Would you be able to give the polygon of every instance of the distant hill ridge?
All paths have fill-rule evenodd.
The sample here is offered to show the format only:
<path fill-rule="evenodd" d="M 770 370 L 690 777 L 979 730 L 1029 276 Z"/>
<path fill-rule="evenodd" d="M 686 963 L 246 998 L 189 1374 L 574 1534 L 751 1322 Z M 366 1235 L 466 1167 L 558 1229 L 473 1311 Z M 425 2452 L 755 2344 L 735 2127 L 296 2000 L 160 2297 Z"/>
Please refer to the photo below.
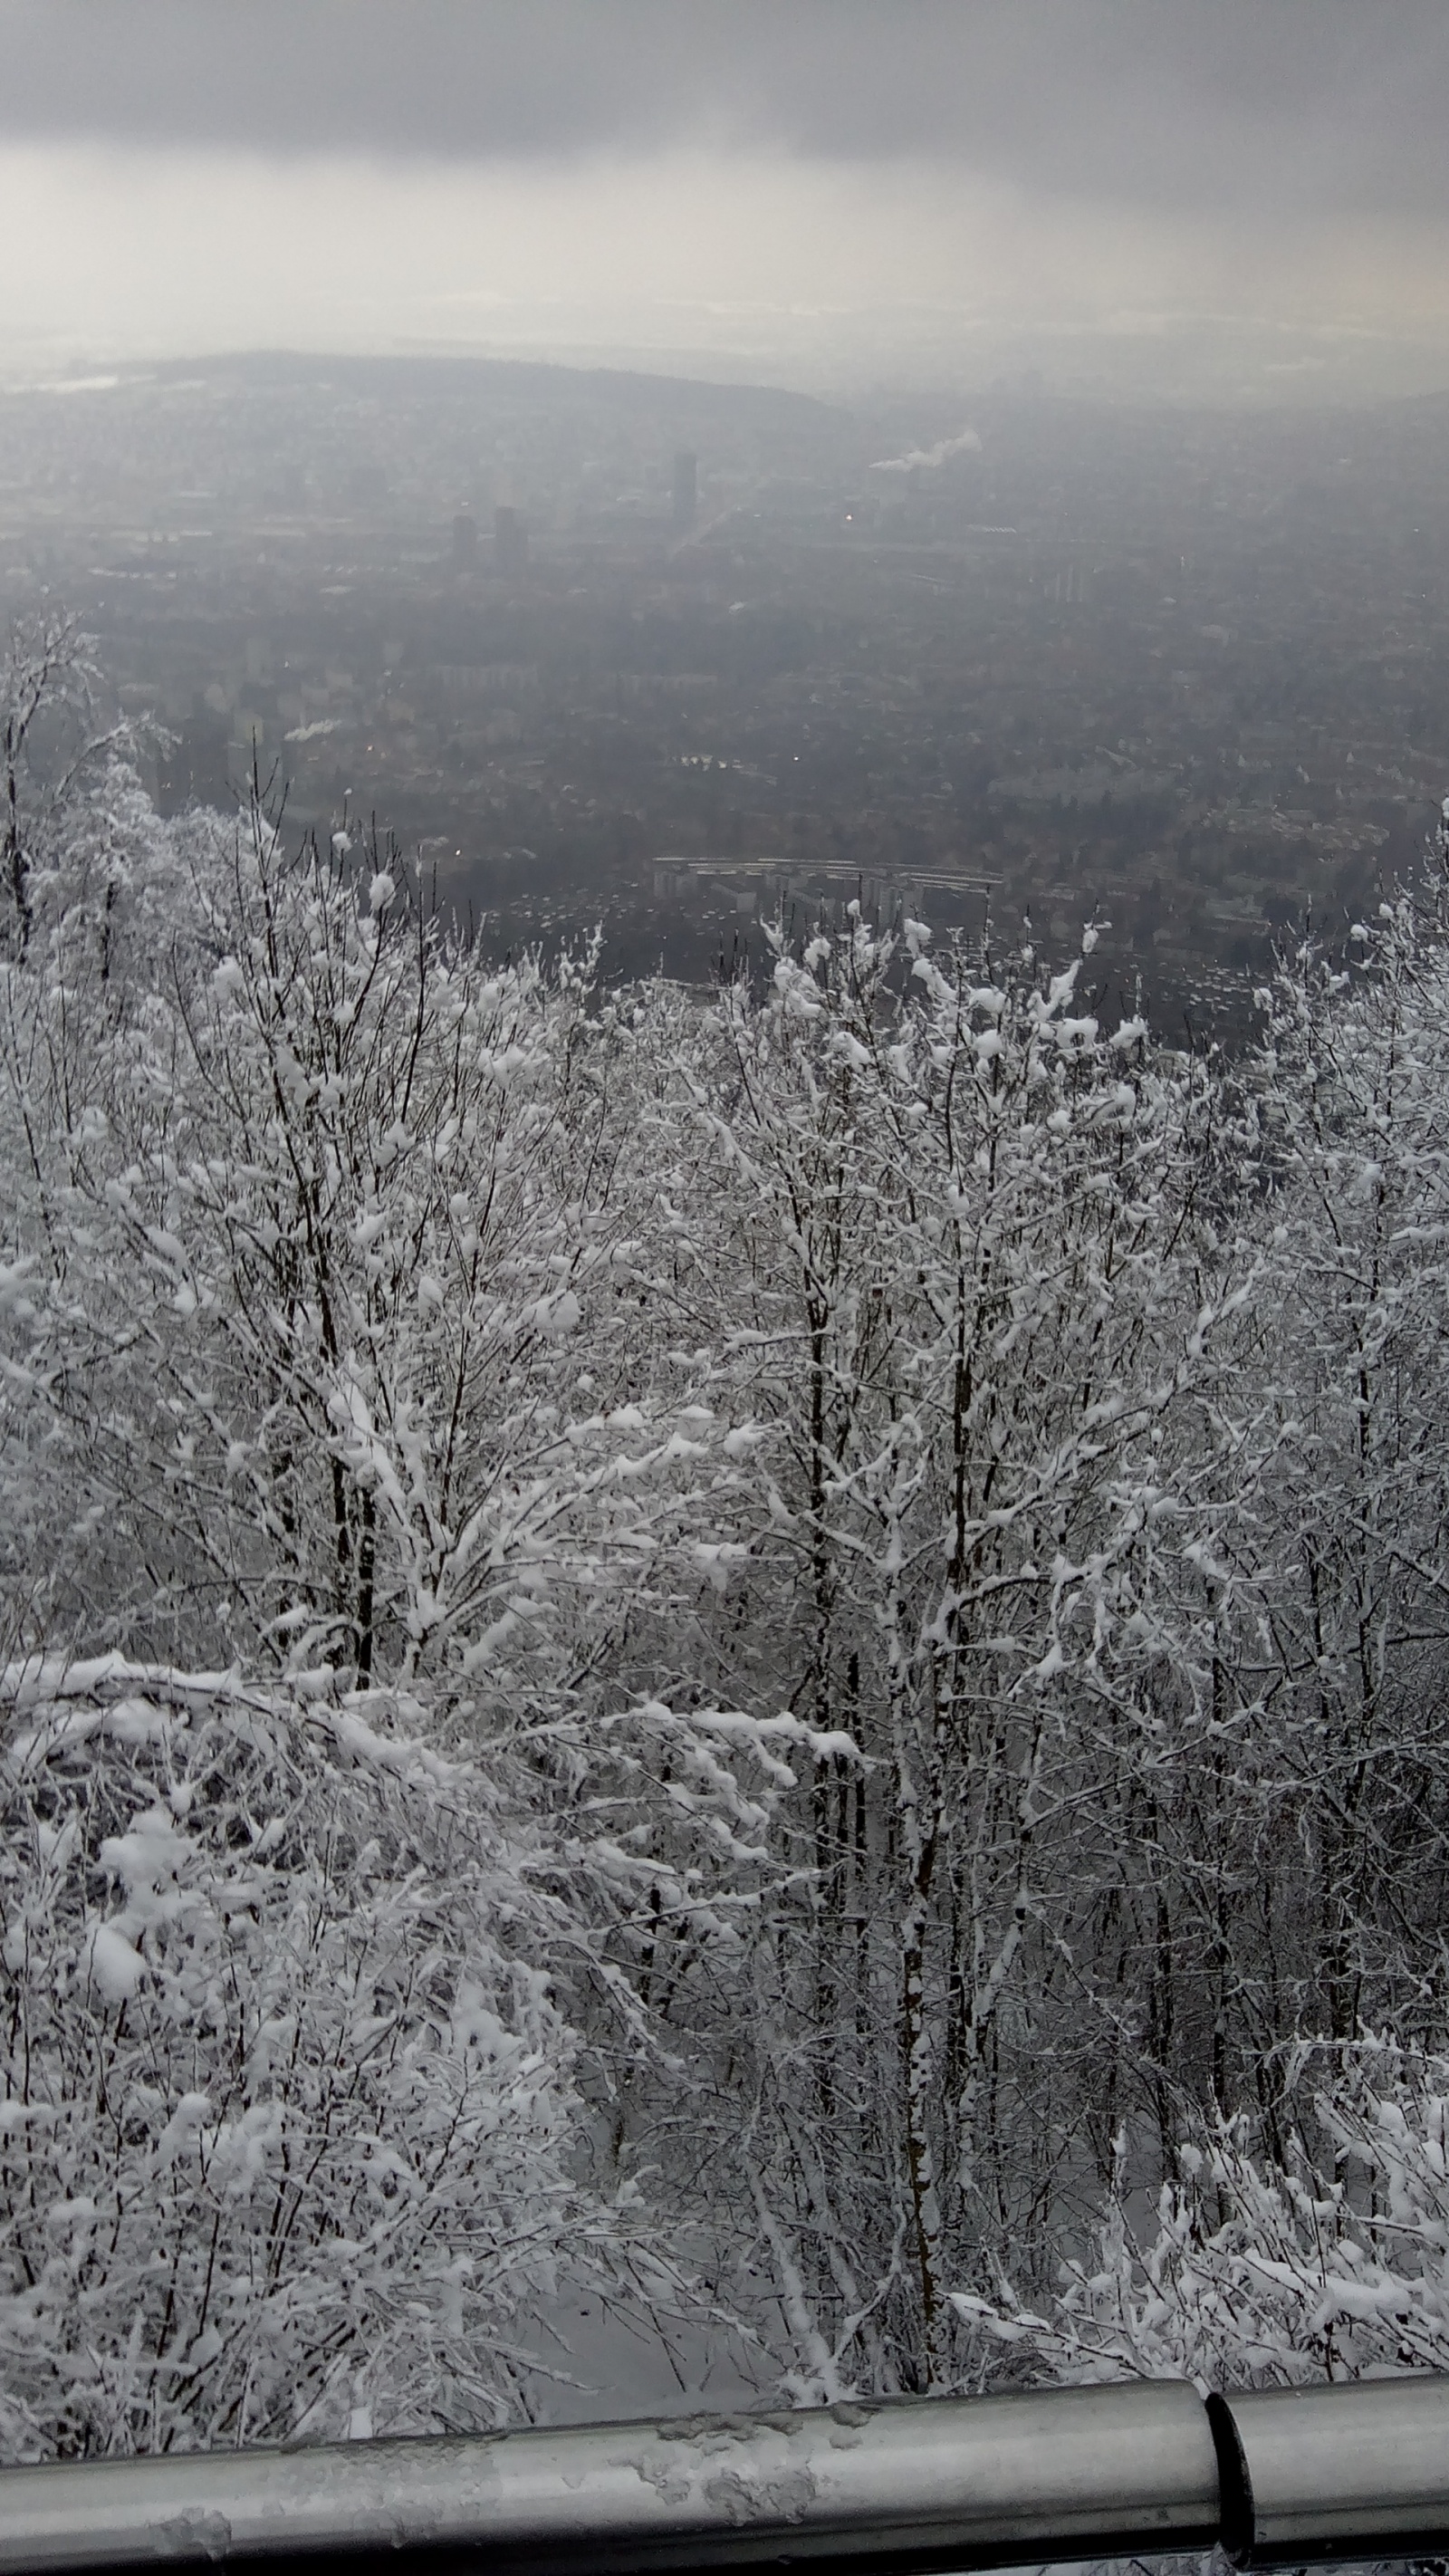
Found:
<path fill-rule="evenodd" d="M 821 425 L 841 417 L 837 408 L 812 396 L 781 387 L 656 374 L 605 367 L 579 367 L 549 361 L 422 354 L 359 355 L 264 350 L 165 361 L 127 372 L 135 381 L 186 382 L 199 376 L 241 378 L 266 386 L 330 381 L 381 394 L 424 379 L 438 392 L 517 392 L 541 398 L 586 394 L 626 409 L 654 409 L 665 403 L 674 410 L 759 415 Z"/>

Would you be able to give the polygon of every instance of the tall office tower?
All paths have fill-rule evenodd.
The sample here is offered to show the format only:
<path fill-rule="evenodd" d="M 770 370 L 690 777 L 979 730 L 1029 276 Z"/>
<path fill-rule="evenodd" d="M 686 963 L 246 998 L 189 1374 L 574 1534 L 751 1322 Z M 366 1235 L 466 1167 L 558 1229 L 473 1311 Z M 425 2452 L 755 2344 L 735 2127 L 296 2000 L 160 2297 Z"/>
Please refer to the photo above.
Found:
<path fill-rule="evenodd" d="M 494 509 L 495 560 L 497 571 L 508 574 L 520 573 L 526 568 L 528 551 L 527 531 L 520 513 L 515 507 L 500 505 Z"/>
<path fill-rule="evenodd" d="M 479 534 L 476 521 L 471 512 L 464 510 L 455 515 L 452 522 L 452 553 L 455 566 L 460 569 L 472 569 L 476 564 L 478 556 Z"/>
<path fill-rule="evenodd" d="M 697 503 L 697 460 L 694 451 L 680 451 L 675 454 L 673 468 L 673 524 L 676 531 L 687 531 L 695 522 Z"/>

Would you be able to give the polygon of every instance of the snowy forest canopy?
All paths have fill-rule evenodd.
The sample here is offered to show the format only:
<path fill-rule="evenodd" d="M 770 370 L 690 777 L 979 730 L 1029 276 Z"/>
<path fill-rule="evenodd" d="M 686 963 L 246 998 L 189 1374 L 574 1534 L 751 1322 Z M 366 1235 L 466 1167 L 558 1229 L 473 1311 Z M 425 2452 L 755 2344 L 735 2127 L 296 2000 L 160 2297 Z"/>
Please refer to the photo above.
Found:
<path fill-rule="evenodd" d="M 7 671 L 0 953 L 0 1761 L 0 2450 L 11 2456 L 496 2424 L 516 2411 L 530 2317 L 568 2284 L 617 2307 L 736 2318 L 770 2384 L 798 2399 L 975 2385 L 987 2370 L 1265 2378 L 1449 2361 L 1446 1965 L 1449 1571 L 1449 842 L 1331 952 L 1305 942 L 1262 998 L 1261 1043 L 1237 1064 L 1172 1054 L 1092 1011 L 1089 963 L 945 948 L 914 922 L 777 941 L 767 988 L 599 990 L 588 958 L 499 961 L 426 915 L 395 863 L 295 841 L 266 812 L 158 818 L 121 737 L 89 742 L 85 665 L 61 631 L 21 642 Z"/>

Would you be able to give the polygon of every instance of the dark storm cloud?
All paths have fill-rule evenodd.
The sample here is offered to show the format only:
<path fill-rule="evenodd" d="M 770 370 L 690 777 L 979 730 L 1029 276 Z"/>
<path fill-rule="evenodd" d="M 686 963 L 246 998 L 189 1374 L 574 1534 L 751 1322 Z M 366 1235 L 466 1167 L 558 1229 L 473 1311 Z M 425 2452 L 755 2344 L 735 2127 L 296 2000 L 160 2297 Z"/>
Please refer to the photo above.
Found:
<path fill-rule="evenodd" d="M 0 0 L 0 130 L 12 135 L 457 157 L 643 149 L 700 141 L 829 157 L 938 156 L 1038 189 L 1126 198 L 1158 207 L 1399 213 L 1441 202 L 1449 74 L 1447 0 Z"/>

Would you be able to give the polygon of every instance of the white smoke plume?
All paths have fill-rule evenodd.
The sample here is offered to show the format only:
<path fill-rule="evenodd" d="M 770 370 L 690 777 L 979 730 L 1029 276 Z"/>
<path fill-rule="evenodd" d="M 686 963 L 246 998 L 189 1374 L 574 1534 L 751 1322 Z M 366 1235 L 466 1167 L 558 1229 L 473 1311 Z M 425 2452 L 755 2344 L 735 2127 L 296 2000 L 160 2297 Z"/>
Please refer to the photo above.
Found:
<path fill-rule="evenodd" d="M 895 457 L 874 461 L 871 471 L 905 474 L 918 468 L 935 469 L 959 454 L 980 452 L 982 443 L 976 430 L 969 426 L 956 436 L 940 440 L 928 449 L 916 448 Z"/>

